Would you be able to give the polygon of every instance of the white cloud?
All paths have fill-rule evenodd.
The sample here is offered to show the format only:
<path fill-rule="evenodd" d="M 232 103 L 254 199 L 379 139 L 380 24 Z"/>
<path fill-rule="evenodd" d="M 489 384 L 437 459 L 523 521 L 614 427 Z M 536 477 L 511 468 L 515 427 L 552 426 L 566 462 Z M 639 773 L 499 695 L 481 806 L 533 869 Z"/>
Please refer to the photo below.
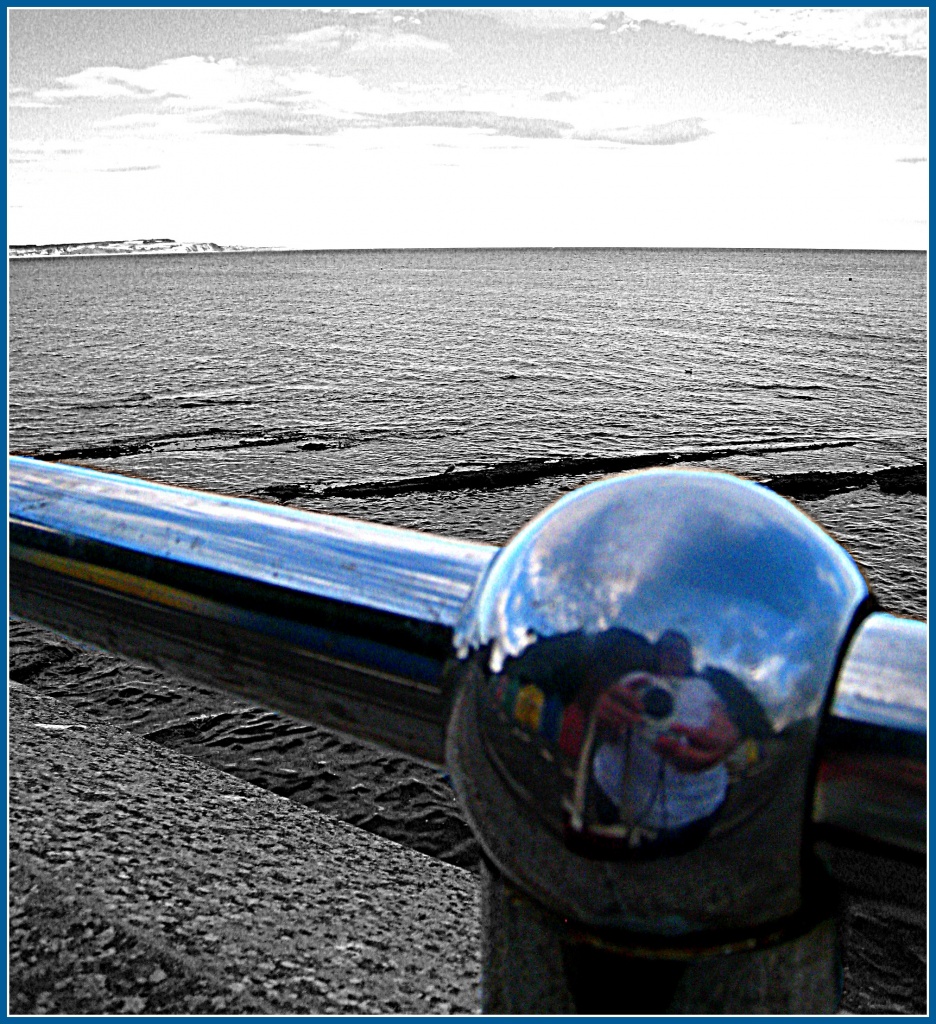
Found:
<path fill-rule="evenodd" d="M 406 32 L 398 32 L 387 34 L 373 32 L 359 33 L 350 48 L 354 52 L 366 52 L 382 50 L 398 50 L 448 52 L 450 48 L 448 44 L 424 36 Z"/>
<path fill-rule="evenodd" d="M 34 95 L 33 91 L 24 87 L 13 86 L 8 89 L 8 104 L 10 109 L 32 109 L 47 108 L 53 105 L 48 101 L 39 99 Z"/>
<path fill-rule="evenodd" d="M 367 88 L 351 75 L 327 75 L 312 71 L 295 71 L 281 77 L 281 84 L 289 90 L 291 102 L 306 106 L 312 106 L 321 113 L 341 114 L 358 113 L 383 113 L 399 109 L 399 99 L 392 93 Z"/>
<path fill-rule="evenodd" d="M 594 31 L 600 31 L 615 35 L 639 31 L 640 27 L 639 22 L 620 11 L 608 10 L 593 15 L 589 27 Z"/>
<path fill-rule="evenodd" d="M 96 67 L 59 79 L 55 87 L 39 91 L 44 103 L 65 104 L 83 100 L 136 102 L 138 111 L 96 120 L 95 132 L 192 136 L 192 132 L 229 131 L 235 134 L 329 134 L 355 123 L 364 128 L 413 127 L 435 124 L 472 129 L 482 128 L 519 137 L 559 137 L 575 130 L 611 141 L 644 143 L 646 131 L 655 132 L 656 117 L 644 117 L 620 90 L 556 103 L 520 90 L 496 89 L 468 94 L 456 88 L 397 85 L 394 89 L 368 88 L 352 75 L 326 74 L 304 68 L 246 64 L 231 59 L 213 60 L 197 56 L 170 59 L 148 68 Z M 358 34 L 356 41 L 366 47 L 370 36 Z"/>
<path fill-rule="evenodd" d="M 548 31 L 590 29 L 597 32 L 622 33 L 639 29 L 641 21 L 687 28 L 696 33 L 747 42 L 770 42 L 778 45 L 822 47 L 904 56 L 925 57 L 928 53 L 928 8 L 827 8 L 701 7 L 550 8 L 484 8 L 484 16 L 493 17 L 519 30 Z"/>
<path fill-rule="evenodd" d="M 268 48 L 275 51 L 302 51 L 320 49 L 338 49 L 347 36 L 347 31 L 342 25 L 330 25 L 303 32 L 290 34 Z"/>
<path fill-rule="evenodd" d="M 504 8 L 483 8 L 483 14 L 492 17 L 517 29 L 539 31 L 588 29 L 596 22 L 606 19 L 611 14 L 616 13 L 612 9 L 585 7 L 504 7 Z"/>
<path fill-rule="evenodd" d="M 84 98 L 100 99 L 134 95 L 135 91 L 127 84 L 126 77 L 130 72 L 119 67 L 95 67 L 56 80 L 58 85 L 37 90 L 34 95 L 37 100 L 50 102 L 63 99 Z"/>
<path fill-rule="evenodd" d="M 231 59 L 216 61 L 196 56 L 169 59 L 148 68 L 94 67 L 58 79 L 55 86 L 39 90 L 34 94 L 40 100 L 62 100 L 82 98 L 110 99 L 115 98 L 172 98 L 220 103 L 229 102 L 250 92 L 250 73 Z"/>
<path fill-rule="evenodd" d="M 647 7 L 622 9 L 631 18 L 687 28 L 697 33 L 748 42 L 766 41 L 777 44 L 854 50 L 893 55 L 925 57 L 928 52 L 928 8 L 837 8 Z"/>
<path fill-rule="evenodd" d="M 369 25 L 364 28 L 341 25 L 331 25 L 289 35 L 270 46 L 269 50 L 310 53 L 340 50 L 355 53 L 387 51 L 436 52 L 448 52 L 450 48 L 448 44 L 409 30 L 406 26 L 418 26 L 421 21 L 417 18 L 397 15 L 386 25 Z"/>
<path fill-rule="evenodd" d="M 574 132 L 572 137 L 583 141 L 606 141 L 619 143 L 625 145 L 662 145 L 666 146 L 696 141 L 713 133 L 705 125 L 702 118 L 694 117 L 663 123 L 656 123 L 616 128 L 594 129 Z"/>
<path fill-rule="evenodd" d="M 631 76 L 573 76 L 574 62 L 553 77 L 527 56 L 554 53 L 591 63 L 594 47 L 613 55 L 601 34 L 634 31 L 639 22 L 609 8 L 486 9 L 414 24 L 412 11 L 337 12 L 321 27 L 260 46 L 251 58 L 178 57 L 137 69 L 118 47 L 103 66 L 65 77 L 38 92 L 11 91 L 11 108 L 40 103 L 53 111 L 16 111 L 14 128 L 36 145 L 11 145 L 10 194 L 20 233 L 44 234 L 26 223 L 73 225 L 66 234 L 85 235 L 96 215 L 106 236 L 175 235 L 186 238 L 296 245 L 697 244 L 914 244 L 927 200 L 926 183 L 925 144 L 914 135 L 885 150 L 873 127 L 861 135 L 826 111 L 816 120 L 784 106 L 782 121 L 754 103 L 747 122 L 686 89 L 650 90 Z M 890 46 L 907 53 L 926 13 L 860 10 L 634 9 L 631 13 L 737 39 L 868 48 Z M 499 51 L 488 60 L 469 21 L 474 16 L 511 22 L 517 32 L 504 31 L 518 64 L 505 71 Z M 880 67 L 919 77 L 916 63 L 880 60 Z M 430 32 L 465 46 L 453 61 Z M 922 85 L 893 116 L 907 119 L 910 100 L 925 101 Z M 578 32 L 571 42 L 542 32 Z"/>
<path fill-rule="evenodd" d="M 197 55 L 163 61 L 149 68 L 96 67 L 59 79 L 54 87 L 39 90 L 33 97 L 44 104 L 83 100 L 136 100 L 156 104 L 156 109 L 196 112 L 224 112 L 260 104 L 279 104 L 335 116 L 352 116 L 356 113 L 382 113 L 398 110 L 399 104 L 390 94 L 365 88 L 352 76 L 322 74 L 307 70 L 280 69 L 261 65 L 245 65 L 229 58 L 215 61 Z"/>

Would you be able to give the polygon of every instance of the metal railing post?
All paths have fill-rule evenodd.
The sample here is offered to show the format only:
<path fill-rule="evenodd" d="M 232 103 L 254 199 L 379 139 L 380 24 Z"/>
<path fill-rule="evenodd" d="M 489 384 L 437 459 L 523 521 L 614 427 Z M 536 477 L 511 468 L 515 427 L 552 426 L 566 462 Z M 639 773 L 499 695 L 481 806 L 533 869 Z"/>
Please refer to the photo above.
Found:
<path fill-rule="evenodd" d="M 716 472 L 652 471 L 601 481 L 568 495 L 534 520 L 502 549 L 171 488 L 79 469 L 11 458 L 11 611 L 117 653 L 209 682 L 290 713 L 447 767 L 485 855 L 484 1009 L 491 1012 L 828 1012 L 837 1005 L 839 982 L 834 906 L 812 843 L 824 830 L 921 852 L 925 847 L 926 637 L 924 625 L 880 614 L 850 556 L 790 504 L 759 487 Z"/>

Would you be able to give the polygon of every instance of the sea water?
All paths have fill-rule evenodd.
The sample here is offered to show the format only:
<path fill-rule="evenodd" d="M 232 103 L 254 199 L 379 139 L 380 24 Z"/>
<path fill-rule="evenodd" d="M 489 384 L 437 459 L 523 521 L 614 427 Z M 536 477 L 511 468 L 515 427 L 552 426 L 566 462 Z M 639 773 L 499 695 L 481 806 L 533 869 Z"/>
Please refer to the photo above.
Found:
<path fill-rule="evenodd" d="M 10 264 L 10 447 L 17 451 L 183 485 L 499 543 L 559 494 L 612 468 L 676 460 L 760 479 L 794 473 L 824 474 L 822 493 L 801 505 L 850 548 L 888 608 L 902 614 L 925 616 L 925 499 L 918 493 L 885 493 L 869 478 L 859 488 L 846 475 L 923 464 L 926 456 L 926 258 L 919 252 L 729 250 L 531 249 L 243 253 L 24 260 Z"/>

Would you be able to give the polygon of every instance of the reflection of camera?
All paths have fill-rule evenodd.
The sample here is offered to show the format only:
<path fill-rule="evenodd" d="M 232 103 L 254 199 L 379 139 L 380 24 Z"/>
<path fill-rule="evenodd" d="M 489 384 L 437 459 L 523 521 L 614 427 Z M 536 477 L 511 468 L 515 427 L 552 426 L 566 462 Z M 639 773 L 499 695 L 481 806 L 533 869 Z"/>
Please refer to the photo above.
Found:
<path fill-rule="evenodd" d="M 660 736 L 668 732 L 676 717 L 676 700 L 678 692 L 678 684 L 676 680 L 662 677 L 656 677 L 649 681 L 640 684 L 638 690 L 641 706 L 641 730 L 652 743 Z"/>

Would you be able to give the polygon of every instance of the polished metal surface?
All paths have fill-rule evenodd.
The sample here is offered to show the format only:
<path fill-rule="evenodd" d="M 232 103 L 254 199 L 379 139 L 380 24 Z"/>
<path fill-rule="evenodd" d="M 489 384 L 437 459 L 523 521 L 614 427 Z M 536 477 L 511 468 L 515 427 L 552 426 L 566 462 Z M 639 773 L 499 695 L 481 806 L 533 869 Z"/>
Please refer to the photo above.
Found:
<path fill-rule="evenodd" d="M 442 671 L 451 653 L 452 625 L 471 587 L 496 551 L 491 547 L 332 517 L 313 515 L 242 500 L 193 492 L 77 468 L 14 458 L 10 460 L 10 611 L 107 650 L 253 698 L 275 709 L 399 749 L 436 765 L 443 761 L 445 729 L 452 697 Z"/>
<path fill-rule="evenodd" d="M 65 465 L 14 457 L 9 460 L 10 516 L 75 536 L 102 541 L 138 552 L 238 576 L 427 623 L 453 626 L 476 580 L 496 551 L 494 547 L 349 519 L 303 512 L 252 501 L 187 490 Z"/>
<path fill-rule="evenodd" d="M 927 629 L 925 624 L 876 612 L 863 621 L 849 645 L 837 679 L 831 713 L 834 718 L 925 736 L 927 723 Z"/>
<path fill-rule="evenodd" d="M 848 554 L 791 504 L 762 488 L 722 474 L 661 469 L 599 482 L 568 495 L 530 523 L 498 554 L 470 599 L 455 632 L 464 687 L 450 728 L 448 760 L 466 812 L 488 854 L 508 879 L 552 910 L 589 924 L 663 935 L 749 928 L 798 912 L 803 885 L 803 835 L 817 735 L 840 651 L 868 598 L 867 586 Z"/>
<path fill-rule="evenodd" d="M 836 684 L 830 714 L 823 730 L 812 817 L 816 824 L 918 852 L 926 851 L 926 828 L 927 629 L 925 624 L 877 613 L 864 620 L 849 644 Z"/>
<path fill-rule="evenodd" d="M 625 1015 L 642 1019 L 683 1015 L 730 1015 L 744 1019 L 762 1015 L 814 1015 L 835 1013 L 841 997 L 841 969 L 833 893 L 817 898 L 798 928 L 790 929 L 777 941 L 752 940 L 729 949 L 714 939 L 710 948 L 692 948 L 660 941 L 650 945 L 628 935 L 626 948 L 614 948 L 613 937 L 575 928 L 575 923 L 545 911 L 486 863 L 481 870 L 483 908 L 482 956 L 481 1013 L 505 1016 L 544 1014 L 567 1016 L 590 1015 L 616 1018 Z"/>

